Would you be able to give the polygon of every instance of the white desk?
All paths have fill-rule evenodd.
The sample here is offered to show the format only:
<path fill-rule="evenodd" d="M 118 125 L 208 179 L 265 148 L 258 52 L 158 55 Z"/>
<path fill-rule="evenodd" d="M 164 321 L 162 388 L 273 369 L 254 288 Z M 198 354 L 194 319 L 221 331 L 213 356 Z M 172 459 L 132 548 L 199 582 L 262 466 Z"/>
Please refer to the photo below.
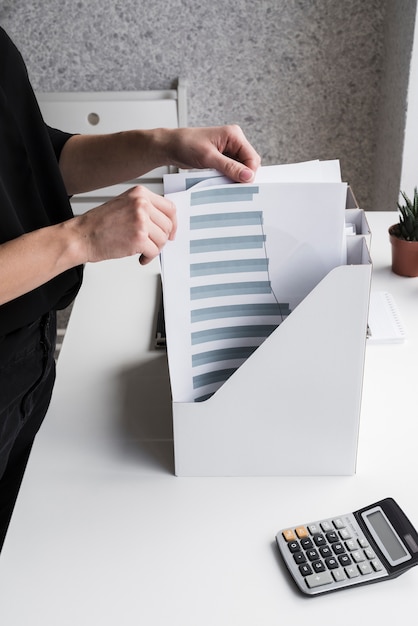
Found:
<path fill-rule="evenodd" d="M 394 214 L 368 214 L 372 231 L 373 289 L 391 291 L 407 327 L 407 342 L 399 345 L 376 345 L 367 347 L 366 368 L 357 475 L 352 477 L 189 479 L 173 477 L 169 395 L 167 378 L 155 394 L 155 382 L 164 370 L 165 356 L 148 348 L 154 313 L 148 299 L 155 299 L 158 265 L 140 269 L 135 258 L 87 267 L 85 282 L 74 309 L 59 362 L 57 384 L 50 412 L 35 446 L 0 561 L 0 623 L 6 626 L 234 626 L 275 626 L 379 624 L 409 623 L 415 611 L 418 567 L 395 580 L 311 599 L 301 597 L 289 580 L 277 554 L 273 535 L 281 527 L 350 511 L 389 495 L 398 500 L 414 523 L 418 523 L 418 502 L 415 484 L 418 471 L 416 385 L 418 279 L 403 279 L 390 273 L 390 248 L 385 228 L 395 221 Z"/>

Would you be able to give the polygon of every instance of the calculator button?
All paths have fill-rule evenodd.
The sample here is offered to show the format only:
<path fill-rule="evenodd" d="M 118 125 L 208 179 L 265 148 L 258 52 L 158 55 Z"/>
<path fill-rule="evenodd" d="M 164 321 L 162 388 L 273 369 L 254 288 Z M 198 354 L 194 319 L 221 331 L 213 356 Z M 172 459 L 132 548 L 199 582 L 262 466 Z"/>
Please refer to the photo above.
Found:
<path fill-rule="evenodd" d="M 333 519 L 333 524 L 336 529 L 341 529 L 345 527 L 345 525 L 342 519 L 340 518 L 335 518 L 337 519 Z"/>
<path fill-rule="evenodd" d="M 289 548 L 290 552 L 292 552 L 292 553 L 300 551 L 300 549 L 301 549 L 299 544 L 298 541 L 292 541 L 287 544 Z"/>
<path fill-rule="evenodd" d="M 324 560 L 329 570 L 330 569 L 335 569 L 339 567 L 339 563 L 335 557 L 331 557 Z"/>
<path fill-rule="evenodd" d="M 375 559 L 376 556 L 374 552 L 371 548 L 366 548 L 364 551 L 364 553 L 367 558 L 367 559 L 372 560 L 370 559 Z"/>
<path fill-rule="evenodd" d="M 350 558 L 347 554 L 344 554 L 337 557 L 341 565 L 343 566 L 347 566 L 352 564 L 352 562 Z"/>
<path fill-rule="evenodd" d="M 328 521 L 324 521 L 320 523 L 320 525 L 323 531 L 326 532 L 331 531 L 333 528 L 332 523 Z"/>
<path fill-rule="evenodd" d="M 354 578 L 359 576 L 359 572 L 356 566 L 352 565 L 345 568 L 345 571 L 349 579 Z"/>
<path fill-rule="evenodd" d="M 312 569 L 309 564 L 304 564 L 299 566 L 299 570 L 302 576 L 304 576 L 304 577 L 309 575 L 312 574 Z"/>
<path fill-rule="evenodd" d="M 364 538 L 359 538 L 358 541 L 359 546 L 364 549 L 369 547 L 369 545 L 366 539 Z"/>
<path fill-rule="evenodd" d="M 308 529 L 311 534 L 311 535 L 315 535 L 321 532 L 321 529 L 319 525 L 314 523 L 315 524 L 310 524 L 308 525 Z"/>
<path fill-rule="evenodd" d="M 345 549 L 342 543 L 338 542 L 332 544 L 332 548 L 335 554 L 341 554 L 345 553 Z"/>
<path fill-rule="evenodd" d="M 301 539 L 300 543 L 301 547 L 305 550 L 312 548 L 313 546 L 312 540 L 308 537 L 307 538 Z"/>
<path fill-rule="evenodd" d="M 293 554 L 293 557 L 296 564 L 306 563 L 306 558 L 304 553 L 300 551 Z"/>
<path fill-rule="evenodd" d="M 323 558 L 330 557 L 332 556 L 332 552 L 330 547 L 328 546 L 324 546 L 319 548 L 320 553 Z"/>
<path fill-rule="evenodd" d="M 377 572 L 381 571 L 383 568 L 382 564 L 376 559 L 374 559 L 370 561 L 370 562 L 374 570 Z"/>
<path fill-rule="evenodd" d="M 351 539 L 345 542 L 346 548 L 350 551 L 352 551 L 358 549 L 358 547 L 355 541 Z"/>
<path fill-rule="evenodd" d="M 335 581 L 338 582 L 339 582 L 346 579 L 346 576 L 344 570 L 341 568 L 336 569 L 332 570 L 332 575 Z"/>
<path fill-rule="evenodd" d="M 307 528 L 303 526 L 300 526 L 295 529 L 295 530 L 297 537 L 300 539 L 307 537 L 308 537 L 309 534 Z"/>
<path fill-rule="evenodd" d="M 342 540 L 348 540 L 352 538 L 352 534 L 350 532 L 347 528 L 341 529 L 339 533 Z"/>
<path fill-rule="evenodd" d="M 313 574 L 305 578 L 307 584 L 309 588 L 313 588 L 317 587 L 331 583 L 333 579 L 329 571 L 323 571 L 325 572 Z"/>
<path fill-rule="evenodd" d="M 284 538 L 287 542 L 296 540 L 296 536 L 293 530 L 289 529 L 282 531 L 282 534 Z"/>
<path fill-rule="evenodd" d="M 326 544 L 326 540 L 323 534 L 316 534 L 313 538 L 316 546 L 321 546 Z"/>
<path fill-rule="evenodd" d="M 372 568 L 369 562 L 363 562 L 358 565 L 359 570 L 362 575 L 370 574 L 372 572 Z"/>
<path fill-rule="evenodd" d="M 351 556 L 356 563 L 361 563 L 359 562 L 365 561 L 365 556 L 363 552 L 359 550 L 351 552 Z"/>
<path fill-rule="evenodd" d="M 336 532 L 334 531 L 329 531 L 331 532 L 327 532 L 326 535 L 327 538 L 330 543 L 338 542 L 339 540 L 339 538 Z"/>
<path fill-rule="evenodd" d="M 319 559 L 319 555 L 316 549 L 311 549 L 306 552 L 306 554 L 307 556 L 310 561 L 314 561 L 318 559 Z"/>
<path fill-rule="evenodd" d="M 325 566 L 323 562 L 319 560 L 317 560 L 312 563 L 312 567 L 315 573 L 316 572 L 322 572 L 326 570 Z"/>

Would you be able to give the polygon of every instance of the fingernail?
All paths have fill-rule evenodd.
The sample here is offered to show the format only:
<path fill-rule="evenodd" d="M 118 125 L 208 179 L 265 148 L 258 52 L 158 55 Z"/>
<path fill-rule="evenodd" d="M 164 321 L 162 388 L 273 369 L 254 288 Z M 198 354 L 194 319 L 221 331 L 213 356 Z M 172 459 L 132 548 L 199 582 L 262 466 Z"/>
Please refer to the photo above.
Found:
<path fill-rule="evenodd" d="M 250 182 L 253 178 L 254 174 L 251 169 L 245 168 L 247 169 L 243 169 L 240 173 L 240 180 L 243 182 Z"/>

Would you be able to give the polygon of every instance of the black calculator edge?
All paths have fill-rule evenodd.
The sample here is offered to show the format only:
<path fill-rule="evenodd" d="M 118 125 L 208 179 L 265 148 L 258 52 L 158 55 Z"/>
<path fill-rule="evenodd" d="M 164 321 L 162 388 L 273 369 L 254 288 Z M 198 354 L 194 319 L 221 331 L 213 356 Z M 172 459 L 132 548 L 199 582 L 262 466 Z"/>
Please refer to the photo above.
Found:
<path fill-rule="evenodd" d="M 369 509 L 380 506 L 389 518 L 395 519 L 397 523 L 404 527 L 414 538 L 418 544 L 418 533 L 404 512 L 396 501 L 392 497 L 388 497 L 353 512 L 359 525 L 367 535 L 376 552 L 384 564 L 388 572 L 388 578 L 395 578 L 414 566 L 418 565 L 418 554 L 412 554 L 409 546 L 404 543 L 405 548 L 411 555 L 411 559 L 404 564 L 393 566 L 389 563 L 376 544 L 370 534 L 364 522 L 361 514 Z"/>

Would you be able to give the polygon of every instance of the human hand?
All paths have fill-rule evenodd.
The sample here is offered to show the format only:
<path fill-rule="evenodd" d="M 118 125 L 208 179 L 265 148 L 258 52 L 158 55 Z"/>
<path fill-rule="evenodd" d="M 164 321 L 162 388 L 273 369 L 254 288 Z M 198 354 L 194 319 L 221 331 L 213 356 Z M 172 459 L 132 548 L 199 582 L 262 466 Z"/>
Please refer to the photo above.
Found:
<path fill-rule="evenodd" d="M 155 194 L 142 186 L 136 186 L 104 204 L 89 211 L 83 215 L 74 218 L 74 224 L 84 246 L 84 254 L 85 262 L 94 262 L 139 254 L 139 262 L 143 265 L 147 264 L 158 255 L 167 241 L 174 239 L 176 228 L 176 209 L 173 203 L 167 199 Z"/>
<path fill-rule="evenodd" d="M 166 151 L 172 165 L 182 168 L 213 168 L 218 170 L 223 174 L 237 182 L 251 182 L 261 162 L 261 158 L 246 138 L 241 128 L 237 125 L 201 128 L 185 128 L 168 131 Z"/>

